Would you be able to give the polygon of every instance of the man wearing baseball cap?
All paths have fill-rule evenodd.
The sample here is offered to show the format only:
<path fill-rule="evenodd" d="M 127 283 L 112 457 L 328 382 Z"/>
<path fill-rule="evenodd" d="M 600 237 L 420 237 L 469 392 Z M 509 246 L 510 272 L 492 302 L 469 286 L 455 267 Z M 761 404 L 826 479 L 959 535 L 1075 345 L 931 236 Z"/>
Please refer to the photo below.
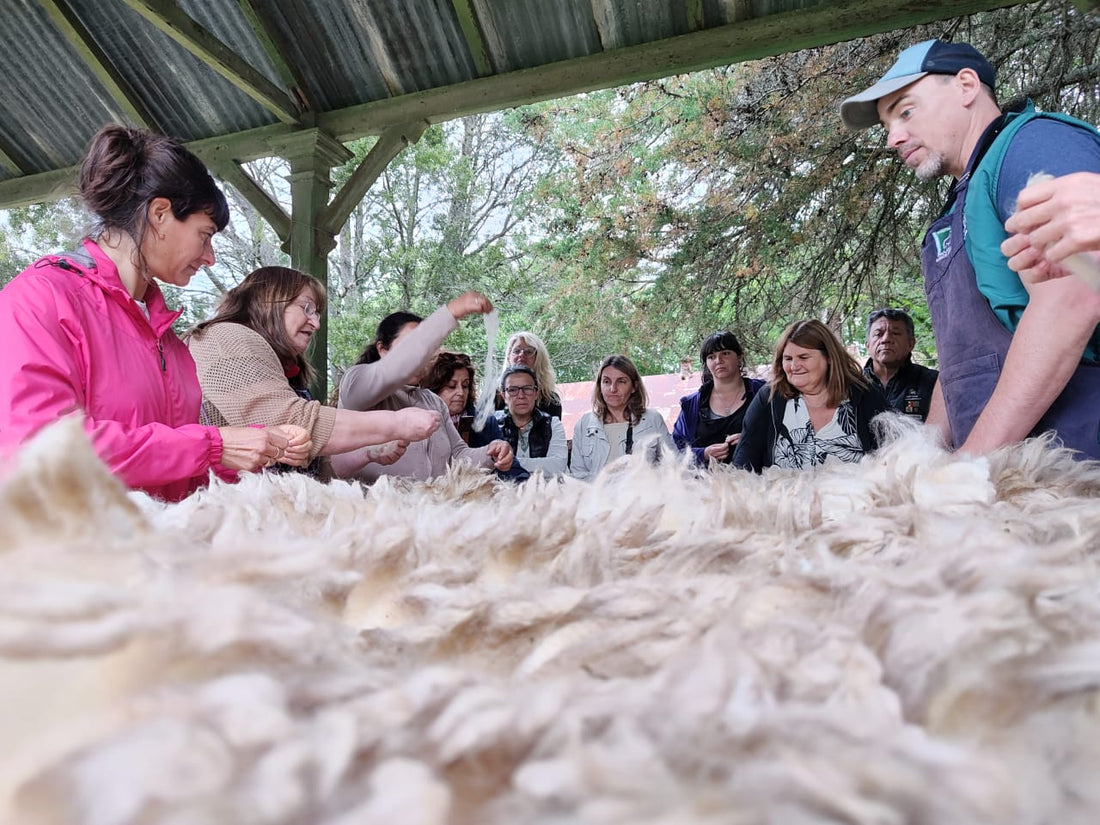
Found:
<path fill-rule="evenodd" d="M 970 45 L 930 40 L 905 49 L 878 83 L 841 103 L 840 116 L 849 128 L 860 129 L 882 124 L 887 130 L 887 145 L 922 179 L 950 175 L 956 180 L 942 212 L 927 231 L 922 246 L 922 268 L 931 319 L 936 337 L 940 373 L 929 421 L 944 430 L 958 449 L 978 454 L 1050 430 L 1082 457 L 1100 458 L 1100 294 L 1077 278 L 1057 278 L 1026 286 L 1008 266 L 999 246 L 1008 237 L 1003 224 L 1014 213 L 1017 196 L 1032 174 L 1042 172 L 1057 176 L 1083 171 L 1100 172 L 1100 135 L 1093 126 L 1062 115 L 1037 112 L 1029 102 L 1017 111 L 1001 112 L 994 95 L 995 71 L 985 57 Z"/>

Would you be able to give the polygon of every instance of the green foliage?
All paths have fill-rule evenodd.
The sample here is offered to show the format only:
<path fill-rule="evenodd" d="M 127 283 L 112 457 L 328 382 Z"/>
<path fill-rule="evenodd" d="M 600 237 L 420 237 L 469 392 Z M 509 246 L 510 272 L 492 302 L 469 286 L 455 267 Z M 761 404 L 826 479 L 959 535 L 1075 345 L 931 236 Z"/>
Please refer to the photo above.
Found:
<path fill-rule="evenodd" d="M 0 229 L 0 287 L 7 283 L 26 267 L 30 263 L 19 248 L 13 244 L 10 232 Z"/>
<path fill-rule="evenodd" d="M 919 183 L 886 147 L 882 130 L 846 132 L 835 113 L 841 99 L 877 80 L 901 48 L 929 37 L 968 40 L 987 53 L 997 67 L 1001 97 L 1030 94 L 1041 108 L 1067 111 L 1093 123 L 1099 120 L 1100 13 L 1046 0 L 758 61 L 433 125 L 390 164 L 343 227 L 328 263 L 330 384 L 372 339 L 380 318 L 400 308 L 426 315 L 468 288 L 486 293 L 502 316 L 498 352 L 509 333 L 528 328 L 544 338 L 561 381 L 587 380 L 602 357 L 615 351 L 630 355 L 644 373 L 675 371 L 684 356 L 696 357 L 701 338 L 718 329 L 734 329 L 754 363 L 768 362 L 778 333 L 794 318 L 817 317 L 833 325 L 848 342 L 863 345 L 865 315 L 877 306 L 905 306 L 917 321 L 918 357 L 933 363 L 934 347 L 920 280 L 919 244 L 923 229 L 943 202 L 947 182 Z M 218 241 L 219 264 L 179 295 L 188 325 L 211 312 L 221 294 L 255 266 L 288 262 L 280 244 L 249 203 L 229 189 L 235 220 Z M 62 236 L 78 224 L 74 207 L 21 209 L 0 226 L 0 278 L 14 272 L 36 251 L 63 247 Z M 275 159 L 250 163 L 249 172 L 289 209 L 285 166 Z M 445 344 L 483 361 L 486 345 L 481 319 L 467 319 Z M 367 139 L 350 145 L 355 158 L 331 174 L 338 191 L 375 143 Z"/>
<path fill-rule="evenodd" d="M 4 212 L 0 220 L 0 286 L 5 284 L 42 255 L 76 248 L 88 222 L 87 216 L 76 201 L 67 199 L 54 203 L 34 205 Z"/>
<path fill-rule="evenodd" d="M 546 231 L 530 251 L 559 285 L 542 323 L 562 327 L 573 344 L 598 338 L 603 351 L 641 347 L 653 368 L 671 369 L 709 330 L 734 328 L 754 359 L 767 360 L 778 331 L 797 317 L 818 317 L 835 326 L 851 343 L 863 343 L 863 320 L 871 309 L 888 304 L 906 306 L 918 321 L 919 351 L 929 358 L 934 350 L 920 283 L 919 238 L 943 200 L 947 182 L 919 183 L 885 146 L 882 129 L 851 133 L 841 127 L 835 108 L 846 95 L 873 83 L 905 45 L 934 36 L 971 40 L 1000 66 L 999 88 L 1032 93 L 1041 107 L 1063 109 L 1095 122 L 1098 114 L 1097 18 L 1062 2 L 1033 4 L 750 63 L 542 104 L 527 111 L 528 128 L 552 142 L 568 160 L 561 174 L 539 182 Z"/>

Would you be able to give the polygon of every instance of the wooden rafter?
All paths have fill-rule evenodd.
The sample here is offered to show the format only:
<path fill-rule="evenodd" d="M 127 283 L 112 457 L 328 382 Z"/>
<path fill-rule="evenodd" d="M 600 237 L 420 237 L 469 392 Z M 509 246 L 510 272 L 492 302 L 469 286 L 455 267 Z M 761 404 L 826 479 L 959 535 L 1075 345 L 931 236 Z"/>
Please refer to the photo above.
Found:
<path fill-rule="evenodd" d="M 184 48 L 285 123 L 293 124 L 298 121 L 299 113 L 298 106 L 287 93 L 280 89 L 187 14 L 172 0 L 121 0 L 127 5 Z"/>
<path fill-rule="evenodd" d="M 689 31 L 698 31 L 704 27 L 704 7 L 703 0 L 684 0 L 687 21 Z"/>
<path fill-rule="evenodd" d="M 622 35 L 616 14 L 612 6 L 611 0 L 590 0 L 593 19 L 602 49 L 607 53 L 621 48 Z"/>
<path fill-rule="evenodd" d="M 752 19 L 650 43 L 528 69 L 489 76 L 455 85 L 418 92 L 316 115 L 316 126 L 341 143 L 417 122 L 437 123 L 471 114 L 481 113 L 573 94 L 794 51 L 1024 2 L 1020 0 L 927 0 L 921 3 L 898 4 L 895 0 L 862 0 L 831 4 Z M 209 156 L 245 161 L 280 154 L 280 144 L 302 127 L 281 123 L 198 141 L 188 145 L 210 163 Z M 57 198 L 71 193 L 75 179 L 75 168 L 0 181 L 0 206 L 11 207 Z M 145 3 L 151 0 L 124 0 L 128 3 Z"/>
<path fill-rule="evenodd" d="M 46 201 L 52 201 L 71 196 L 76 193 L 78 168 L 74 166 L 59 170 L 18 177 L 0 182 L 0 204 L 5 208 L 16 208 Z"/>
<path fill-rule="evenodd" d="M 99 46 L 66 0 L 37 0 L 57 28 L 98 79 L 111 98 L 115 101 L 132 125 L 148 129 L 158 129 L 156 121 L 148 111 L 138 95 Z"/>
<path fill-rule="evenodd" d="M 286 41 L 282 33 L 271 21 L 266 13 L 255 0 L 238 0 L 238 4 L 255 35 L 286 87 L 292 90 L 303 108 L 307 110 L 313 109 L 303 74 L 298 66 L 290 59 Z"/>
<path fill-rule="evenodd" d="M 317 124 L 343 142 L 364 136 L 364 126 L 374 135 L 402 123 L 424 120 L 436 123 L 471 114 L 482 113 L 603 88 L 617 86 L 790 52 L 1004 6 L 1020 4 L 1026 0 L 927 0 L 921 3 L 900 4 L 892 0 L 864 0 L 836 5 L 830 4 L 757 18 L 639 45 L 488 77 L 408 95 L 371 102 L 319 115 Z"/>
<path fill-rule="evenodd" d="M 291 229 L 291 218 L 276 200 L 262 187 L 236 162 L 229 160 L 211 164 L 211 169 L 219 178 L 235 187 L 268 223 L 281 241 L 285 242 L 289 238 Z"/>
<path fill-rule="evenodd" d="M 485 40 L 482 36 L 475 10 L 470 0 L 450 0 L 457 16 L 472 59 L 475 65 L 478 76 L 486 76 L 492 73 L 493 69 Z"/>
<path fill-rule="evenodd" d="M 16 163 L 12 154 L 11 148 L 0 141 L 0 166 L 5 167 L 18 176 L 22 176 L 26 174 L 26 170 Z"/>
<path fill-rule="evenodd" d="M 405 148 L 418 140 L 429 125 L 425 120 L 420 122 L 392 128 L 384 132 L 337 194 L 319 216 L 318 227 L 334 237 L 341 231 L 351 213 L 391 161 Z"/>

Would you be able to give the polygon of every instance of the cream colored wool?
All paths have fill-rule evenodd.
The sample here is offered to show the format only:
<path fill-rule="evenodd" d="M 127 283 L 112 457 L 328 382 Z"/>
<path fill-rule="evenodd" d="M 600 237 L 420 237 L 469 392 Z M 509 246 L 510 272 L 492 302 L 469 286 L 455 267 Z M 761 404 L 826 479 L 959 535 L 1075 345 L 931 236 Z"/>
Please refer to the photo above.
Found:
<path fill-rule="evenodd" d="M 593 483 L 536 481 L 516 488 L 461 466 L 427 484 L 385 478 L 368 491 L 341 481 L 325 487 L 301 475 L 250 476 L 169 506 L 124 491 L 92 454 L 77 423 L 48 428 L 22 454 L 0 491 L 0 822 L 108 825 L 227 823 L 805 823 L 1094 823 L 1100 813 L 1100 575 L 1100 465 L 1075 462 L 1042 442 L 1029 442 L 984 460 L 944 455 L 903 423 L 889 422 L 893 444 L 862 463 L 803 473 L 697 472 L 669 457 L 657 468 L 631 457 L 614 464 Z"/>

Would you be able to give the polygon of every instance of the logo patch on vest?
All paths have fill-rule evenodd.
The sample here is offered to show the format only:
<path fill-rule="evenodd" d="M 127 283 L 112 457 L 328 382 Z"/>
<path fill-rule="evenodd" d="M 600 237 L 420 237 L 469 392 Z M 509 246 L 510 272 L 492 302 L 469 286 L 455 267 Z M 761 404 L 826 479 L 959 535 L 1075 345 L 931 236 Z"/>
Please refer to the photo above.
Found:
<path fill-rule="evenodd" d="M 946 227 L 936 230 L 931 234 L 936 248 L 936 260 L 942 260 L 950 254 L 951 250 L 951 232 L 950 227 Z"/>
<path fill-rule="evenodd" d="M 921 398 L 919 394 L 916 390 L 908 390 L 904 397 L 903 407 L 902 411 L 904 415 L 919 417 L 921 416 Z"/>

